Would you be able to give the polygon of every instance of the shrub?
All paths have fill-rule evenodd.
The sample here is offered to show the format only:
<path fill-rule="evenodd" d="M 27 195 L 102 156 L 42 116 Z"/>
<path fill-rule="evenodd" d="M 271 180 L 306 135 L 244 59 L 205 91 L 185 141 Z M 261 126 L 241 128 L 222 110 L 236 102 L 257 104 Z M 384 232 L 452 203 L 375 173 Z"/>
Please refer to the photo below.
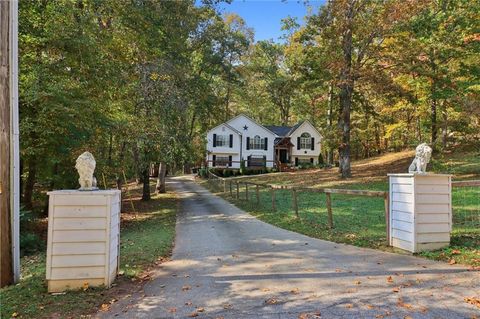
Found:
<path fill-rule="evenodd" d="M 206 168 L 200 168 L 198 171 L 198 176 L 203 177 L 201 178 L 206 178 L 208 174 L 208 169 Z"/>
<path fill-rule="evenodd" d="M 20 246 L 21 254 L 22 256 L 26 255 L 30 255 L 36 252 L 41 251 L 44 249 L 44 243 L 40 238 L 39 236 L 33 233 L 29 232 L 21 232 L 20 235 Z"/>

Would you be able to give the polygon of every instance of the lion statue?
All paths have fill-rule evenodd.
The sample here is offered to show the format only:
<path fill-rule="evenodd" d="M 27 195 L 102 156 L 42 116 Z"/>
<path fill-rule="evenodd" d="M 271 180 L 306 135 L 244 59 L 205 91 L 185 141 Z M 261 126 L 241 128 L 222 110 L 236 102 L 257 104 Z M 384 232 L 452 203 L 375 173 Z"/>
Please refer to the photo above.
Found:
<path fill-rule="evenodd" d="M 77 158 L 75 167 L 78 171 L 79 177 L 80 190 L 92 190 L 97 189 L 96 184 L 96 180 L 93 175 L 96 166 L 96 162 L 93 156 L 90 152 L 84 152 Z"/>
<path fill-rule="evenodd" d="M 414 159 L 409 167 L 408 172 L 410 173 L 414 173 L 425 174 L 427 165 L 429 162 L 431 157 L 432 151 L 431 147 L 429 147 L 426 143 L 422 143 L 416 147 L 416 155 Z"/>

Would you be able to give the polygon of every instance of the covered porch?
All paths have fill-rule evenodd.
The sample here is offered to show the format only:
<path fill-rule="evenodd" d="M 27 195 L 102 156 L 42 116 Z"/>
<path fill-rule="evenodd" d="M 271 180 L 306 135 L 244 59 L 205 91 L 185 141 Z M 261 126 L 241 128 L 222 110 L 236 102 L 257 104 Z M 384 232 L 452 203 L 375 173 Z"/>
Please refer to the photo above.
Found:
<path fill-rule="evenodd" d="M 294 146 L 291 142 L 289 137 L 283 137 L 279 138 L 276 138 L 274 142 L 275 160 L 275 162 L 281 171 L 288 170 L 289 166 L 290 166 L 291 162 L 292 147 Z"/>

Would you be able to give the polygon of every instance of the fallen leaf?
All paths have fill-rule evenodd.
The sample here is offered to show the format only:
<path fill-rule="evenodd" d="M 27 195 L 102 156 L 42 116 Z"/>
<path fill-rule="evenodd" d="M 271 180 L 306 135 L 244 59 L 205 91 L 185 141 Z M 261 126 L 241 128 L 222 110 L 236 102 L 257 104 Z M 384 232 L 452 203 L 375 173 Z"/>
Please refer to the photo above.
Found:
<path fill-rule="evenodd" d="M 351 308 L 354 306 L 351 304 L 347 304 L 346 303 L 345 308 Z"/>
<path fill-rule="evenodd" d="M 187 306 L 191 306 L 192 304 L 192 302 L 188 301 L 189 302 L 185 302 L 186 307 Z"/>
<path fill-rule="evenodd" d="M 198 317 L 198 313 L 197 312 L 193 312 L 189 314 L 189 317 Z"/>
<path fill-rule="evenodd" d="M 178 310 L 174 307 L 170 308 L 167 310 L 171 313 L 174 313 Z"/>
<path fill-rule="evenodd" d="M 378 319 L 384 318 L 384 315 L 378 314 L 374 316 L 376 317 L 374 318 L 380 318 Z"/>
<path fill-rule="evenodd" d="M 480 308 L 480 298 L 478 297 L 467 297 L 463 299 L 465 300 L 464 301 L 470 304 L 474 305 L 479 308 Z"/>
<path fill-rule="evenodd" d="M 16 318 L 14 317 L 18 317 L 19 314 L 17 312 L 13 312 L 15 313 L 12 313 L 11 317 Z"/>
<path fill-rule="evenodd" d="M 397 306 L 400 307 L 402 307 L 408 309 L 413 309 L 413 306 L 410 304 L 404 302 L 402 298 L 399 298 L 397 302 Z"/>
<path fill-rule="evenodd" d="M 376 307 L 372 305 L 367 305 L 367 308 L 369 309 L 373 309 Z"/>
<path fill-rule="evenodd" d="M 265 299 L 265 303 L 270 305 L 277 304 L 278 302 L 278 300 L 274 298 L 270 298 L 266 300 Z"/>
<path fill-rule="evenodd" d="M 100 310 L 101 311 L 108 311 L 110 307 L 110 305 L 105 303 L 101 305 Z"/>
<path fill-rule="evenodd" d="M 408 315 L 403 317 L 405 318 L 403 319 L 412 319 L 414 318 Z"/>
<path fill-rule="evenodd" d="M 451 254 L 460 254 L 461 253 L 460 250 L 455 249 L 451 251 Z"/>
<path fill-rule="evenodd" d="M 262 290 L 263 292 L 267 292 L 271 290 L 268 288 L 263 288 Z"/>
<path fill-rule="evenodd" d="M 451 260 L 450 258 L 449 264 L 451 265 L 456 264 L 456 260 L 452 258 Z"/>
<path fill-rule="evenodd" d="M 396 287 L 392 289 L 393 292 L 398 293 L 400 290 L 400 288 L 398 287 Z"/>
<path fill-rule="evenodd" d="M 299 289 L 297 288 L 294 289 L 289 292 L 292 294 L 296 294 L 294 295 L 299 294 Z"/>
<path fill-rule="evenodd" d="M 230 309 L 234 307 L 232 305 L 227 303 L 228 304 L 224 304 L 223 307 L 225 309 Z"/>
<path fill-rule="evenodd" d="M 203 312 L 206 310 L 202 307 L 199 307 L 195 310 L 198 312 Z"/>
<path fill-rule="evenodd" d="M 354 282 L 356 285 L 360 285 L 361 283 L 361 281 L 356 281 Z"/>
<path fill-rule="evenodd" d="M 393 283 L 393 279 L 392 276 L 388 276 L 387 278 L 387 282 L 389 283 Z"/>
<path fill-rule="evenodd" d="M 186 285 L 182 287 L 182 291 L 186 291 L 191 289 L 191 286 L 187 285 Z"/>
<path fill-rule="evenodd" d="M 85 292 L 89 287 L 89 286 L 88 282 L 84 282 L 82 288 Z"/>

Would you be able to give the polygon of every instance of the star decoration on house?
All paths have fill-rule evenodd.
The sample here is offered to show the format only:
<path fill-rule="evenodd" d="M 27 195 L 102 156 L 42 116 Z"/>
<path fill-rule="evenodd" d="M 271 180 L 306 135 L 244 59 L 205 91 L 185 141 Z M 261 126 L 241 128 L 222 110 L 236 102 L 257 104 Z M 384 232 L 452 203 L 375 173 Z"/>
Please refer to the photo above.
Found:
<path fill-rule="evenodd" d="M 246 124 L 243 128 L 245 131 L 248 130 L 248 126 Z"/>

